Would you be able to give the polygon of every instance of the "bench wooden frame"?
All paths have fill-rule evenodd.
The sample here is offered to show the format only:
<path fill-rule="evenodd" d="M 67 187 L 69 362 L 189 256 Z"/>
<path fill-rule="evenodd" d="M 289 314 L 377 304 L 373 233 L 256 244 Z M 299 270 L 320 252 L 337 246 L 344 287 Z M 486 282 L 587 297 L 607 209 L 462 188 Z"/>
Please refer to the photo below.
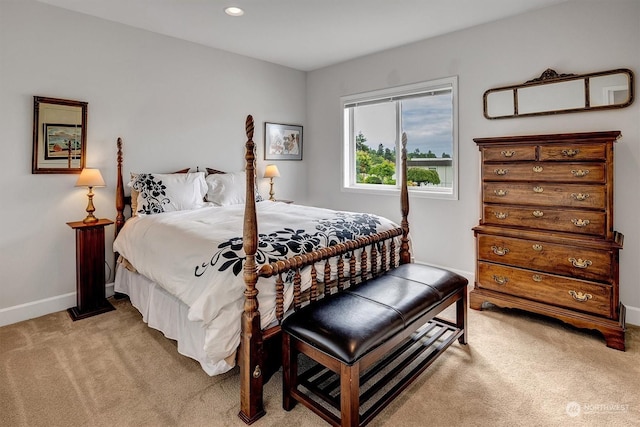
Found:
<path fill-rule="evenodd" d="M 365 425 L 407 387 L 457 339 L 462 345 L 467 343 L 467 285 L 442 300 L 401 332 L 363 356 L 352 365 L 348 365 L 288 333 L 283 333 L 283 408 L 290 411 L 295 405 L 297 400 L 334 426 L 358 426 Z M 304 354 L 319 364 L 298 375 L 298 353 Z M 435 317 L 454 302 L 456 306 L 456 323 Z M 364 413 L 360 414 L 361 405 L 378 394 L 382 389 L 383 393 Z M 361 395 L 361 386 L 379 374 L 384 376 L 371 384 Z M 336 374 L 337 378 L 329 382 L 330 373 L 325 368 Z M 331 411 L 327 404 L 336 409 L 340 416 Z M 392 379 L 396 380 L 392 387 L 387 386 Z M 418 361 L 411 370 L 408 366 Z M 305 388 L 306 392 L 299 389 L 300 384 Z M 391 364 L 395 366 L 391 369 L 387 368 Z M 428 336 L 429 340 L 422 341 Z"/>

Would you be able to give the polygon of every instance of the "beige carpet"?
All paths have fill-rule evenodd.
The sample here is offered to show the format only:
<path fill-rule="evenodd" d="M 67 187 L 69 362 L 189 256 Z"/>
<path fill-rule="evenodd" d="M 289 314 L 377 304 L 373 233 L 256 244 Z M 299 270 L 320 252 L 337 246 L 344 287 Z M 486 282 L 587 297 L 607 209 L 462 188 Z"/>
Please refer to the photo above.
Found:
<path fill-rule="evenodd" d="M 0 426 L 173 426 L 244 426 L 237 416 L 239 409 L 239 383 L 237 370 L 215 377 L 208 377 L 195 362 L 178 354 L 174 343 L 143 323 L 139 314 L 126 300 L 113 301 L 118 310 L 75 322 L 62 312 L 0 328 Z M 469 310 L 469 346 L 455 344 L 369 425 L 378 426 L 640 426 L 640 327 L 628 327 L 626 352 L 608 349 L 599 334 L 576 330 L 557 322 L 520 312 L 491 308 L 480 312 Z M 325 426 L 323 421 L 300 404 L 289 414 L 281 409 L 281 376 L 277 373 L 265 387 L 265 416 L 253 426 Z"/>

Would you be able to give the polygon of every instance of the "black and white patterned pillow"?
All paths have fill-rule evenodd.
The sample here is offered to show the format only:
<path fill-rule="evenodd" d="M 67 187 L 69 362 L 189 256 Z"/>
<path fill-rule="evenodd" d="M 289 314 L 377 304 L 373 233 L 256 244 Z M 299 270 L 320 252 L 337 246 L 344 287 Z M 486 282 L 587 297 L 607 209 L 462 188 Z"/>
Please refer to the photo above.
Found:
<path fill-rule="evenodd" d="M 184 210 L 195 209 L 204 206 L 204 196 L 207 190 L 207 186 L 204 176 L 204 171 L 194 173 L 172 174 L 140 173 L 129 183 L 130 187 L 138 192 L 136 215 L 145 215 Z"/>

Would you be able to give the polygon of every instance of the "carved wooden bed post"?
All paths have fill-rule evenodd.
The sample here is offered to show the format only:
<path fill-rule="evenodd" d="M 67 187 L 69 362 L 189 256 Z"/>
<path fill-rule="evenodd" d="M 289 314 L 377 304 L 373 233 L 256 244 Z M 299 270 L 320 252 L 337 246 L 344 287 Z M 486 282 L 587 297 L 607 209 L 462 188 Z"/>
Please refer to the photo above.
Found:
<path fill-rule="evenodd" d="M 258 293 L 256 286 L 259 277 L 256 256 L 258 245 L 258 233 L 255 196 L 255 144 L 253 140 L 254 126 L 253 118 L 250 114 L 246 120 L 246 129 L 247 141 L 245 145 L 246 179 L 246 193 L 243 234 L 243 248 L 246 256 L 243 275 L 245 284 L 244 299 L 244 309 L 241 322 L 241 341 L 238 359 L 240 370 L 241 392 L 241 408 L 238 415 L 245 423 L 250 424 L 254 422 L 265 414 L 263 402 L 263 390 L 265 367 L 264 339 L 257 297 Z M 402 136 L 401 178 L 401 188 L 402 238 L 399 252 L 400 264 L 411 263 L 409 241 L 409 225 L 408 221 L 409 205 L 407 182 L 407 155 L 406 150 L 407 138 L 404 132 Z"/>
<path fill-rule="evenodd" d="M 255 258 L 258 242 L 258 236 L 255 197 L 255 145 L 253 141 L 254 125 L 253 118 L 250 114 L 246 120 L 246 129 L 247 141 L 245 147 L 246 175 L 246 193 L 243 234 L 243 246 L 246 257 L 244 265 L 245 298 L 241 324 L 241 341 L 239 353 L 239 358 L 241 389 L 241 408 L 239 416 L 245 423 L 250 424 L 265 414 L 263 403 L 263 372 L 264 368 L 263 341 L 256 285 L 258 279 L 257 266 Z"/>
<path fill-rule="evenodd" d="M 406 152 L 407 138 L 406 133 L 403 132 L 402 137 L 401 160 L 401 172 L 400 176 L 401 182 L 401 208 L 402 218 L 401 225 L 403 232 L 400 250 L 400 264 L 411 263 L 411 258 L 409 244 L 409 225 L 408 221 L 409 205 L 407 175 L 407 150 Z"/>
<path fill-rule="evenodd" d="M 124 216 L 125 200 L 123 183 L 122 172 L 122 164 L 123 160 L 122 151 L 122 139 L 119 137 L 117 140 L 117 176 L 116 197 L 115 204 L 117 212 L 115 226 L 115 235 L 117 236 L 124 224 L 125 220 Z"/>

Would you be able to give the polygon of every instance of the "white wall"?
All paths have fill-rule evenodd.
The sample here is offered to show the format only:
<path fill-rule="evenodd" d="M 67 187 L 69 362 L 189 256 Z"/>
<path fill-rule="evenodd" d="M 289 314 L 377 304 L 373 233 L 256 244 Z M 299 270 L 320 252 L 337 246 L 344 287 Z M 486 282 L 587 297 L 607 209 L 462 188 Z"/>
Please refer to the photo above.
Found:
<path fill-rule="evenodd" d="M 475 256 L 472 228 L 480 218 L 479 183 L 479 153 L 472 138 L 519 134 L 559 133 L 608 130 L 621 130 L 624 136 L 615 147 L 615 227 L 626 236 L 620 257 L 621 299 L 628 307 L 627 319 L 629 323 L 640 324 L 640 239 L 640 222 L 637 218 L 640 205 L 640 101 L 627 109 L 489 121 L 482 116 L 482 95 L 487 89 L 518 83 L 537 77 L 548 67 L 562 73 L 585 73 L 625 67 L 631 69 L 637 74 L 640 70 L 640 2 L 633 0 L 577 0 L 553 7 L 379 53 L 311 72 L 307 76 L 307 140 L 313 141 L 305 149 L 306 157 L 314 159 L 309 165 L 308 179 L 310 203 L 331 208 L 371 211 L 399 220 L 399 203 L 395 197 L 345 193 L 340 191 L 341 133 L 340 96 L 456 75 L 459 79 L 460 188 L 458 201 L 411 199 L 410 219 L 414 255 L 418 261 L 448 267 L 473 276 Z M 380 31 L 394 31 L 392 25 Z"/>
<path fill-rule="evenodd" d="M 115 219 L 116 139 L 120 136 L 124 140 L 125 170 L 162 172 L 197 166 L 233 171 L 243 169 L 244 121 L 247 114 L 252 114 L 256 121 L 255 141 L 258 145 L 258 167 L 261 174 L 265 164 L 262 158 L 263 125 L 265 121 L 305 125 L 306 73 L 136 29 L 27 0 L 0 0 L 0 144 L 1 148 L 0 224 L 0 325 L 75 305 L 75 234 L 65 223 L 85 217 L 86 189 L 73 187 L 78 175 L 31 175 L 33 95 L 88 101 L 87 166 L 100 168 L 108 187 L 95 189 L 96 216 Z M 276 183 L 277 196 L 304 202 L 306 186 L 305 161 L 278 163 L 282 177 Z M 112 226 L 107 229 L 107 259 L 113 269 L 111 250 L 113 231 Z M 263 195 L 269 193 L 266 180 L 261 187 Z"/>
<path fill-rule="evenodd" d="M 276 196 L 333 208 L 370 211 L 399 219 L 397 198 L 340 192 L 340 96 L 454 75 L 459 75 L 460 109 L 460 197 L 458 201 L 412 199 L 410 220 L 416 260 L 448 267 L 472 276 L 474 271 L 473 228 L 479 217 L 478 151 L 471 138 L 516 134 L 611 130 L 622 130 L 623 138 L 616 146 L 615 228 L 626 235 L 621 257 L 621 299 L 628 307 L 628 321 L 640 325 L 640 223 L 636 218 L 640 203 L 640 102 L 622 110 L 491 121 L 482 116 L 482 93 L 489 88 L 518 83 L 536 77 L 549 66 L 559 72 L 584 73 L 622 67 L 640 71 L 640 3 L 634 0 L 581 0 L 402 47 L 305 74 L 301 72 L 139 30 L 27 0 L 0 0 L 0 103 L 1 157 L 0 216 L 0 325 L 75 305 L 75 252 L 73 231 L 64 223 L 83 218 L 87 191 L 74 186 L 76 175 L 31 175 L 33 95 L 88 101 L 89 105 L 87 166 L 100 167 L 109 187 L 96 189 L 97 216 L 114 218 L 113 195 L 115 184 L 115 139 L 121 135 L 125 142 L 125 169 L 166 171 L 197 165 L 237 171 L 242 167 L 243 122 L 247 113 L 255 116 L 259 167 L 265 167 L 262 158 L 262 122 L 267 121 L 304 125 L 304 161 L 278 163 L 282 176 L 276 183 Z M 109 228 L 106 246 L 110 252 L 113 228 Z"/>

